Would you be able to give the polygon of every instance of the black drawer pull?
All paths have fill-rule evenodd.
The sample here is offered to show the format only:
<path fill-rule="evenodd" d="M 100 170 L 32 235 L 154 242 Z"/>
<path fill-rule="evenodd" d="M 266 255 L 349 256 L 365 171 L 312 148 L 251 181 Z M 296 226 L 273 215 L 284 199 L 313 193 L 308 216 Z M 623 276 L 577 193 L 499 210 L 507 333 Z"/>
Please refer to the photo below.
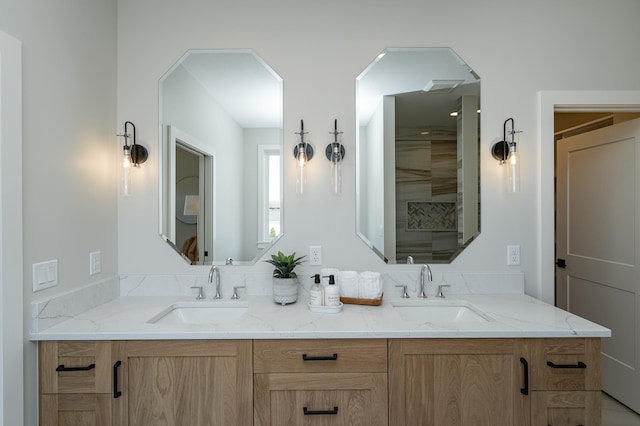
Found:
<path fill-rule="evenodd" d="M 59 365 L 56 369 L 57 372 L 80 371 L 87 371 L 91 370 L 95 368 L 95 364 L 91 364 L 85 367 L 66 367 L 62 364 L 63 365 Z"/>
<path fill-rule="evenodd" d="M 303 353 L 302 356 L 303 361 L 318 361 L 333 360 L 337 360 L 338 358 L 338 354 L 336 353 L 330 356 L 309 356 L 305 353 Z"/>
<path fill-rule="evenodd" d="M 122 392 L 118 390 L 118 376 L 117 374 L 118 368 L 121 364 L 121 363 L 120 359 L 114 364 L 113 369 L 113 397 L 114 399 L 119 398 L 122 394 Z"/>
<path fill-rule="evenodd" d="M 580 361 L 576 364 L 556 364 L 551 361 L 547 361 L 547 365 L 552 368 L 559 369 L 571 369 L 569 368 L 578 369 L 583 369 L 587 368 L 587 365 L 581 361 Z"/>
<path fill-rule="evenodd" d="M 338 411 L 338 406 L 334 406 L 332 410 L 310 410 L 306 407 L 303 407 L 304 416 L 305 415 L 337 415 Z"/>
<path fill-rule="evenodd" d="M 527 360 L 523 357 L 522 358 L 521 356 L 520 361 L 523 365 L 524 385 L 524 387 L 520 389 L 520 392 L 524 395 L 529 395 L 529 375 L 528 364 Z"/>

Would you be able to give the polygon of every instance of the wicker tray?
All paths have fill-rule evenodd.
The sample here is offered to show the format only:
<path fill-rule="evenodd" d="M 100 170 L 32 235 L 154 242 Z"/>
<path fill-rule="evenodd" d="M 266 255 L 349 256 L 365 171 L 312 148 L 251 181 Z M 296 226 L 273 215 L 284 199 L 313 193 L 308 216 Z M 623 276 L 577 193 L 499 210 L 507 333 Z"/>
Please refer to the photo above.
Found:
<path fill-rule="evenodd" d="M 340 297 L 340 301 L 344 304 L 356 304 L 360 305 L 379 306 L 382 302 L 382 296 L 381 297 L 376 299 L 353 298 L 344 297 Z"/>

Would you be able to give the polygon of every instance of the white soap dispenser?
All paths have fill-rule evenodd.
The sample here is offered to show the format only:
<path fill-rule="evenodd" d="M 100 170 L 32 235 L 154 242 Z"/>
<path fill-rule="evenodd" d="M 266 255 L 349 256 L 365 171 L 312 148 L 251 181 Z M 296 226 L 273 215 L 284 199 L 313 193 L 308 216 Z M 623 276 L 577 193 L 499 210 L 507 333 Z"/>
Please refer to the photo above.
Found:
<path fill-rule="evenodd" d="M 315 274 L 314 279 L 315 277 L 314 284 L 313 283 L 310 289 L 309 304 L 311 306 L 322 306 L 324 303 L 324 294 L 323 289 L 321 285 L 321 281 L 320 274 Z"/>
<path fill-rule="evenodd" d="M 340 306 L 340 294 L 338 286 L 335 282 L 335 278 L 334 275 L 329 275 L 329 282 L 324 291 L 325 295 L 325 306 Z"/>

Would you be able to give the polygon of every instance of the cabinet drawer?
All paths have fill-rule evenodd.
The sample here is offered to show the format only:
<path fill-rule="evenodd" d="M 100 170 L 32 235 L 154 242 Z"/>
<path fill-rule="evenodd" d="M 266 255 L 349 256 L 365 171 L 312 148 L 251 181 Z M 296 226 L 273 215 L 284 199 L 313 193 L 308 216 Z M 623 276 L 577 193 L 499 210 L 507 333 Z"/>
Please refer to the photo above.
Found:
<path fill-rule="evenodd" d="M 111 342 L 107 341 L 46 341 L 39 343 L 39 370 L 40 392 L 44 394 L 77 394 L 100 393 L 110 393 L 113 368 L 111 361 Z"/>
<path fill-rule="evenodd" d="M 532 425 L 601 425 L 601 393 L 597 391 L 536 391 L 531 394 Z"/>
<path fill-rule="evenodd" d="M 532 349 L 531 390 L 566 390 L 570 391 L 587 390 L 601 390 L 600 355 L 600 338 L 552 338 L 535 340 Z"/>
<path fill-rule="evenodd" d="M 386 339 L 316 339 L 311 340 L 254 340 L 254 373 L 281 372 L 290 373 L 335 372 L 387 372 L 387 344 Z"/>
<path fill-rule="evenodd" d="M 276 426 L 321 425 L 350 426 L 354 425 L 387 426 L 388 419 L 387 375 L 383 373 L 326 373 L 304 374 L 271 373 L 271 374 L 255 374 L 255 386 L 254 425 L 259 426 L 271 425 Z"/>

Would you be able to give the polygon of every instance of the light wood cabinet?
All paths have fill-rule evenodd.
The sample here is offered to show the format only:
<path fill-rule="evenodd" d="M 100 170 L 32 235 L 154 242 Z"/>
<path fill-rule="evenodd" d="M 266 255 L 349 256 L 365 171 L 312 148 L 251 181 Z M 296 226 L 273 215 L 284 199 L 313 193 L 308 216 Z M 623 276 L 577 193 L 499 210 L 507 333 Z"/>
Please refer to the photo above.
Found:
<path fill-rule="evenodd" d="M 368 425 L 509 425 L 573 425 L 601 425 L 600 398 L 600 338 L 496 339 L 294 339 L 258 340 L 77 341 L 45 341 L 39 343 L 40 420 L 41 426 L 176 425 Z"/>
<path fill-rule="evenodd" d="M 39 342 L 40 394 L 40 426 L 99 426 L 116 425 L 120 426 L 175 425 L 253 425 L 252 341 L 173 340 L 169 341 L 107 341 Z"/>
<path fill-rule="evenodd" d="M 524 385 L 523 371 L 519 358 L 527 354 L 524 342 L 516 339 L 389 339 L 389 396 L 390 406 L 389 415 L 395 425 L 486 425 L 494 426 L 529 425 L 529 399 L 520 391 Z"/>
<path fill-rule="evenodd" d="M 39 343 L 40 426 L 72 426 L 85 425 L 106 426 L 112 424 L 112 375 L 113 367 L 111 342 L 79 341 L 48 341 Z"/>
<path fill-rule="evenodd" d="M 386 339 L 332 339 L 328 340 L 258 340 L 254 342 L 254 396 L 254 425 L 324 425 L 388 425 L 387 360 Z"/>
<path fill-rule="evenodd" d="M 601 424 L 601 371 L 600 338 L 559 338 L 557 339 L 533 339 L 531 346 L 531 409 L 533 425 L 579 425 L 588 426 Z"/>
<path fill-rule="evenodd" d="M 253 412 L 252 350 L 252 342 L 248 340 L 201 340 L 189 341 L 174 340 L 170 341 L 136 341 L 122 342 L 120 346 L 122 365 L 122 398 L 118 400 L 115 411 L 116 424 L 135 426 L 158 425 L 251 425 Z"/>

